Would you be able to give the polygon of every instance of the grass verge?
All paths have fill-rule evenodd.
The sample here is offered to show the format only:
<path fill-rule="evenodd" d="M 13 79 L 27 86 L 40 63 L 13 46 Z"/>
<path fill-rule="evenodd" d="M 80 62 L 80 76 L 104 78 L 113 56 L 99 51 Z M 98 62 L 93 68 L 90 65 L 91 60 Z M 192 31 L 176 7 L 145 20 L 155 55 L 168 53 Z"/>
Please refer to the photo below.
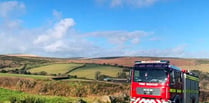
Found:
<path fill-rule="evenodd" d="M 79 98 L 73 97 L 69 97 L 53 96 L 48 96 L 36 95 L 28 94 L 23 92 L 11 90 L 0 88 L 0 103 L 9 103 L 11 99 L 15 97 L 18 100 L 23 100 L 25 98 L 35 98 L 45 102 L 46 103 L 65 103 L 78 101 Z M 87 98 L 87 100 L 89 103 L 90 101 Z M 83 99 L 86 100 L 85 98 Z"/>

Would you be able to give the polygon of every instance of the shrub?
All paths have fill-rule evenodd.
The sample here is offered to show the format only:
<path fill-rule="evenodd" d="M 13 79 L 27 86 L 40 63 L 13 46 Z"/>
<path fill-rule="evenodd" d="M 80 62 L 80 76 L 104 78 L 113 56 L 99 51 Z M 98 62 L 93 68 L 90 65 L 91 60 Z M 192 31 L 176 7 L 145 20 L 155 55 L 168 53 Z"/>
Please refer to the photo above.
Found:
<path fill-rule="evenodd" d="M 5 70 L 1 70 L 1 73 L 7 73 L 7 71 Z"/>
<path fill-rule="evenodd" d="M 27 96 L 22 99 L 16 97 L 12 97 L 8 100 L 12 103 L 43 103 L 47 102 L 43 99 L 38 98 L 38 97 Z"/>
<path fill-rule="evenodd" d="M 52 76 L 57 76 L 57 74 L 49 74 Z"/>
<path fill-rule="evenodd" d="M 39 75 L 47 75 L 47 72 L 43 71 L 39 72 Z"/>
<path fill-rule="evenodd" d="M 45 103 L 45 100 L 43 99 L 41 99 L 37 97 L 32 97 L 29 96 L 25 97 L 22 101 L 21 99 L 21 103 Z"/>

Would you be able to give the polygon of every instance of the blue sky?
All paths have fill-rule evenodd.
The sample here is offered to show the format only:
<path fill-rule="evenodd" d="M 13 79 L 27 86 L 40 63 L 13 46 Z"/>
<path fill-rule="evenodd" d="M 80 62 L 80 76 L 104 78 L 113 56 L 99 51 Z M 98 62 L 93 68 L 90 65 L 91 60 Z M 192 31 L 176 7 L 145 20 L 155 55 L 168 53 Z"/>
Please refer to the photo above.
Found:
<path fill-rule="evenodd" d="M 0 54 L 12 54 L 16 53 L 27 54 L 33 54 L 42 56 L 63 57 L 86 57 L 121 56 L 152 56 L 173 57 L 196 58 L 209 58 L 209 48 L 207 48 L 209 44 L 209 19 L 209 6 L 207 5 L 209 1 L 205 0 L 200 1 L 194 0 L 64 0 L 60 1 L 56 0 L 22 0 L 14 1 L 0 0 Z"/>

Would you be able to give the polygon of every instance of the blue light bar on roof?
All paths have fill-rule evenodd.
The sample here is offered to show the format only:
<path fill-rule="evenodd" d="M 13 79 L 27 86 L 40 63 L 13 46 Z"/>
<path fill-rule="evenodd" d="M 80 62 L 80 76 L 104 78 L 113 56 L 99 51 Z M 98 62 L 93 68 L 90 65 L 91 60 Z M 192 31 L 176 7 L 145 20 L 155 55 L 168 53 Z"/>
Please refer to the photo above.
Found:
<path fill-rule="evenodd" d="M 167 60 L 161 60 L 157 61 L 135 61 L 135 64 L 143 64 L 156 63 L 169 63 L 169 61 Z"/>

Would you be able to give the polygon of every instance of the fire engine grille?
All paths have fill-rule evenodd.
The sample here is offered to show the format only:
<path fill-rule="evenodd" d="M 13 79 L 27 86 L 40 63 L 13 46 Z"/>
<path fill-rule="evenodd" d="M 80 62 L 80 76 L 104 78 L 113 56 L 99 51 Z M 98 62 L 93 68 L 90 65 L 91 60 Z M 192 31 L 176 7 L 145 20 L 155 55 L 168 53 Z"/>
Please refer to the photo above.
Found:
<path fill-rule="evenodd" d="M 142 88 L 138 87 L 137 90 L 137 94 L 149 95 L 153 95 L 160 96 L 161 94 L 161 89 L 159 88 Z"/>

